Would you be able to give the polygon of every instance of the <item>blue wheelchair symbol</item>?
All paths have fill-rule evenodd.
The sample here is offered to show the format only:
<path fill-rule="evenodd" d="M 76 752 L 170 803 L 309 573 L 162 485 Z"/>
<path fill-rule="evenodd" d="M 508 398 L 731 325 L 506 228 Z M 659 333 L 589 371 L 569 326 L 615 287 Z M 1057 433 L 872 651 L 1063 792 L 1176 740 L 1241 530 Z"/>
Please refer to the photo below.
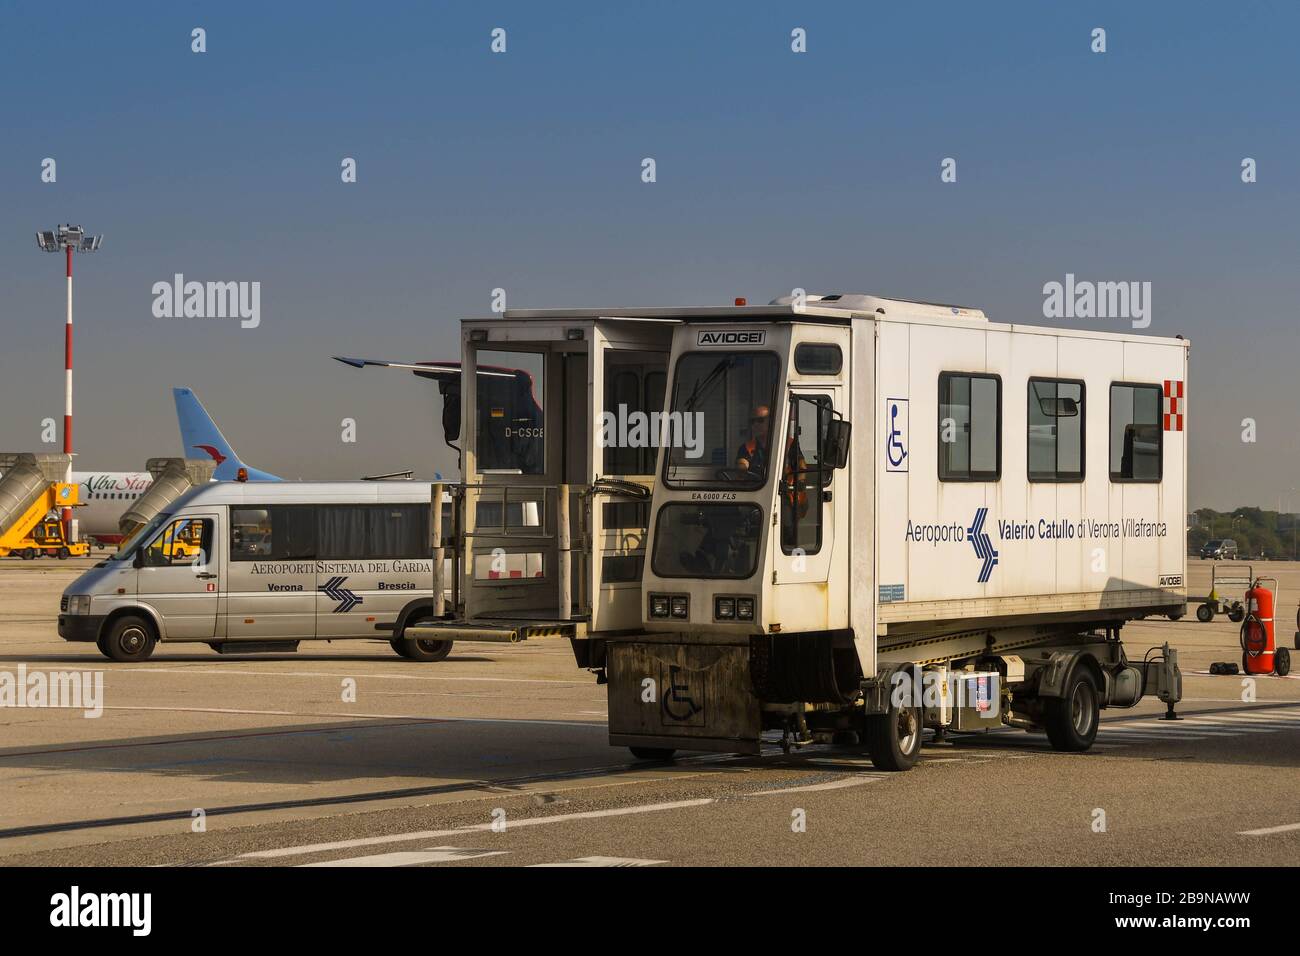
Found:
<path fill-rule="evenodd" d="M 897 426 L 897 419 L 899 411 L 899 405 L 895 402 L 890 403 L 890 429 L 887 447 L 887 457 L 891 467 L 897 468 L 901 465 L 908 454 L 901 437 L 902 433 Z"/>

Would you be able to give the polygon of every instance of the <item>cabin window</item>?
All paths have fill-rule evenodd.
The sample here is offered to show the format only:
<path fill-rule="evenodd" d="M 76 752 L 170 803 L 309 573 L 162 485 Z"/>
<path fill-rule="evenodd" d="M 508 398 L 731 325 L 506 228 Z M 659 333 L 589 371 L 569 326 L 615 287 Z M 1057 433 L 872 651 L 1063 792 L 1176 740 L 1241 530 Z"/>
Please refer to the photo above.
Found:
<path fill-rule="evenodd" d="M 797 373 L 807 375 L 835 376 L 839 374 L 842 368 L 842 353 L 839 345 L 826 343 L 800 343 L 795 350 L 795 366 Z"/>
<path fill-rule="evenodd" d="M 167 525 L 165 529 L 147 545 L 142 554 L 142 566 L 147 567 L 163 567 L 175 565 L 186 565 L 203 566 L 207 564 L 211 551 L 213 524 L 212 519 L 192 518 L 178 518 Z"/>
<path fill-rule="evenodd" d="M 1001 428 L 1001 378 L 995 375 L 953 372 L 942 372 L 939 378 L 938 462 L 940 481 L 996 481 L 1000 479 Z"/>
<path fill-rule="evenodd" d="M 1110 477 L 1113 482 L 1160 482 L 1162 475 L 1163 429 L 1162 425 L 1163 393 L 1161 386 L 1153 385 L 1114 383 L 1110 389 Z"/>
<path fill-rule="evenodd" d="M 764 522 L 764 511 L 754 504 L 704 504 L 673 502 L 663 506 L 658 513 L 651 569 L 660 577 L 713 578 L 745 579 L 752 577 L 758 568 L 760 539 Z"/>
<path fill-rule="evenodd" d="M 1082 381 L 1039 378 L 1030 378 L 1028 382 L 1027 425 L 1027 471 L 1029 480 L 1037 482 L 1078 482 L 1084 479 L 1084 399 L 1085 387 Z"/>
<path fill-rule="evenodd" d="M 537 475 L 545 471 L 544 420 L 542 403 L 544 399 L 544 357 L 541 353 L 480 350 L 477 354 L 476 401 L 476 442 L 477 470 L 481 473 Z"/>
<path fill-rule="evenodd" d="M 772 421 L 781 369 L 778 357 L 770 352 L 703 350 L 686 353 L 678 359 L 668 422 L 665 427 L 665 484 L 675 488 L 712 488 L 751 491 L 767 485 Z"/>
<path fill-rule="evenodd" d="M 785 454 L 778 487 L 780 510 L 781 542 L 783 553 L 809 555 L 819 553 L 822 545 L 823 514 L 821 489 L 829 485 L 834 473 L 834 468 L 824 467 L 820 457 L 829 424 L 833 416 L 830 396 L 821 395 L 792 395 L 789 405 Z"/>

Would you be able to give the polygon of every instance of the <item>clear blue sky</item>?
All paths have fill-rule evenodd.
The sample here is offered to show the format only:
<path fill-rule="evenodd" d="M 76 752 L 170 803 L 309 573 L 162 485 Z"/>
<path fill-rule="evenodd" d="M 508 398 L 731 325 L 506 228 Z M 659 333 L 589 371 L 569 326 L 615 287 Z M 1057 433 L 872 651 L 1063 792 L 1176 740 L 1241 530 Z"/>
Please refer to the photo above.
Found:
<path fill-rule="evenodd" d="M 1300 507 L 1300 442 L 1294 435 L 1300 152 L 1296 119 L 1298 7 L 1288 3 L 749 4 L 67 3 L 6 5 L 0 13 L 0 400 L 1 450 L 36 449 L 41 417 L 62 415 L 62 267 L 34 247 L 33 230 L 71 220 L 106 235 L 102 251 L 77 263 L 77 441 L 80 467 L 138 468 L 148 456 L 180 451 L 169 387 L 193 386 L 248 462 L 288 476 L 347 477 L 378 470 L 449 468 L 436 429 L 434 388 L 405 376 L 357 372 L 328 361 L 332 353 L 411 359 L 455 357 L 456 319 L 488 312 L 491 288 L 505 287 L 511 307 L 726 304 L 737 294 L 764 301 L 795 286 L 956 302 L 984 308 L 995 320 L 1042 323 L 1042 285 L 1071 272 L 1082 278 L 1153 282 L 1153 333 L 1191 337 L 1192 504 Z M 190 278 L 262 282 L 262 327 L 243 331 L 235 321 L 154 319 L 150 286 L 178 271 Z M 359 442 L 341 444 L 339 420 L 357 418 Z M 342 157 L 357 158 L 359 183 L 340 183 Z M 957 158 L 958 183 L 939 182 L 942 158 Z M 508 53 L 488 51 L 493 27 L 507 29 Z M 1242 418 L 1258 420 L 1258 443 L 1241 444 Z M 790 52 L 792 28 L 806 28 L 809 53 Z M 1240 161 L 1257 159 L 1259 183 L 1241 183 Z M 39 181 L 44 157 L 58 160 L 58 183 Z M 1090 52 L 1092 28 L 1106 28 L 1108 53 Z M 656 158 L 658 183 L 641 183 L 640 161 Z M 207 29 L 207 53 L 189 51 L 193 27 Z"/>

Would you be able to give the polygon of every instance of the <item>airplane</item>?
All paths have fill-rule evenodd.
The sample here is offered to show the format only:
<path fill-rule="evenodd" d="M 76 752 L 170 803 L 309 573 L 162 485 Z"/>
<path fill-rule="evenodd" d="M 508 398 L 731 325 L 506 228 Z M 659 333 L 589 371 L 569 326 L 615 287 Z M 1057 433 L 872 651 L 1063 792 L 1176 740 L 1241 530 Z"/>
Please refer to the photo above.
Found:
<path fill-rule="evenodd" d="M 153 476 L 147 472 L 73 471 L 72 481 L 80 486 L 81 507 L 74 509 L 80 536 L 100 547 L 121 544 L 122 536 L 118 524 L 122 515 L 153 483 Z M 193 458 L 208 457 L 217 463 L 212 480 L 233 480 L 240 468 L 245 468 L 251 481 L 280 481 L 279 477 L 246 465 L 230 445 L 192 390 L 187 388 L 174 388 L 173 392 L 185 457 Z"/>

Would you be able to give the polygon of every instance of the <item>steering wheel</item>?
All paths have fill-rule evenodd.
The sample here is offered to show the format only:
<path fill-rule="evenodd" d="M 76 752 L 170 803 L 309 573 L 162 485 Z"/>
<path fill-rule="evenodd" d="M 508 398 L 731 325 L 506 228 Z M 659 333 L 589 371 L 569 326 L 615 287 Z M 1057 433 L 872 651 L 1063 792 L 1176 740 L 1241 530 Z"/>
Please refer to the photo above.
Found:
<path fill-rule="evenodd" d="M 718 479 L 730 482 L 738 482 L 746 479 L 748 472 L 743 472 L 738 469 L 726 468 L 722 468 L 717 471 L 716 476 Z"/>

